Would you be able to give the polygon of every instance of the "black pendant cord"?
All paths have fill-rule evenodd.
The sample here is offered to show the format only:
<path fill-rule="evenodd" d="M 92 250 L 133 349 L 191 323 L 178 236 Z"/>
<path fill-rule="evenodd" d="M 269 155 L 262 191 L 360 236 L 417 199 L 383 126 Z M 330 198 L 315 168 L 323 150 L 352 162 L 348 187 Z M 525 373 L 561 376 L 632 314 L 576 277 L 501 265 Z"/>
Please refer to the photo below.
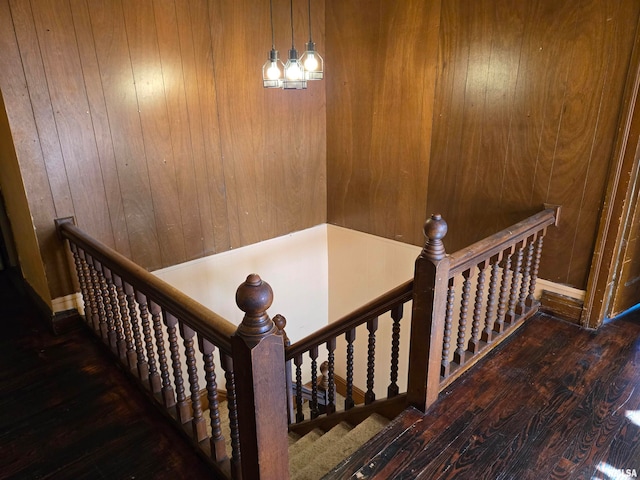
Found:
<path fill-rule="evenodd" d="M 293 0 L 290 0 L 290 10 L 291 30 L 291 35 L 292 45 L 291 49 L 293 50 L 295 49 L 294 44 L 294 34 L 293 15 Z"/>
<path fill-rule="evenodd" d="M 308 9 L 309 17 L 308 21 L 309 25 L 309 43 L 312 43 L 312 39 L 311 14 L 311 0 L 308 0 Z"/>
<path fill-rule="evenodd" d="M 275 39 L 273 21 L 273 9 L 272 0 L 270 0 L 270 20 L 271 24 L 272 42 L 272 50 L 275 50 Z"/>

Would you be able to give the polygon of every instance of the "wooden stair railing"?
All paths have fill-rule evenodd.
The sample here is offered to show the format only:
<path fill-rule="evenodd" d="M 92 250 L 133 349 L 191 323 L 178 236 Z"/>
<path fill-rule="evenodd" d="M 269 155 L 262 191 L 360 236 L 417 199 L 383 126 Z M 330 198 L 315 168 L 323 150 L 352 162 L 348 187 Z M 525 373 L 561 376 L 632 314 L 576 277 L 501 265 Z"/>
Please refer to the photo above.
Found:
<path fill-rule="evenodd" d="M 539 309 L 534 295 L 543 242 L 547 227 L 558 222 L 559 207 L 546 209 L 513 226 L 450 255 L 446 253 L 442 240 L 447 232 L 447 225 L 440 215 L 434 215 L 424 223 L 425 245 L 416 261 L 414 278 L 384 294 L 350 314 L 286 348 L 286 360 L 295 366 L 293 415 L 290 430 L 303 434 L 317 427 L 327 429 L 344 420 L 357 424 L 374 411 L 391 418 L 410 405 L 425 411 L 437 398 L 440 391 L 503 340 Z M 316 378 L 318 358 L 327 358 L 329 393 L 325 412 L 320 412 L 317 390 L 313 382 L 308 417 L 303 412 L 303 369 L 308 369 L 311 378 Z M 354 387 L 353 372 L 358 357 L 366 370 L 365 406 L 356 406 L 350 394 Z M 347 387 L 344 408 L 339 408 L 332 393 L 335 389 L 336 355 L 343 355 Z M 390 330 L 390 358 L 377 359 L 377 330 L 386 322 Z M 376 398 L 374 387 L 383 369 L 389 382 L 385 398 Z M 401 391 L 398 378 L 399 361 L 408 357 L 407 390 Z M 356 332 L 367 338 L 366 347 L 356 354 L 354 347 Z M 408 329 L 408 352 L 401 352 L 401 333 Z M 411 321 L 402 321 L 404 309 L 411 302 Z M 343 352 L 336 347 L 340 341 L 343 345 Z M 455 349 L 450 347 L 455 334 Z"/>
<path fill-rule="evenodd" d="M 229 479 L 288 479 L 287 411 L 291 429 L 300 435 L 318 427 L 327 430 L 343 420 L 356 425 L 375 412 L 391 419 L 411 404 L 424 412 L 437 398 L 440 391 L 511 333 L 539 309 L 534 294 L 546 228 L 557 222 L 559 207 L 547 209 L 507 229 L 448 256 L 442 240 L 446 236 L 447 224 L 438 214 L 425 221 L 425 246 L 416 260 L 414 278 L 384 294 L 341 319 L 290 346 L 284 330 L 287 321 L 278 314 L 272 322 L 266 312 L 273 299 L 271 288 L 256 275 L 250 275 L 237 291 L 236 302 L 246 315 L 238 328 L 117 253 L 87 236 L 68 219 L 55 221 L 60 235 L 68 241 L 84 302 L 86 321 L 151 395 L 187 432 L 196 446 L 206 453 L 216 471 Z M 231 433 L 231 452 L 227 452 L 221 430 L 217 391 L 216 351 L 225 376 Z M 366 388 L 364 405 L 354 405 L 354 371 L 365 357 L 364 367 Z M 344 407 L 339 409 L 336 400 L 336 354 L 344 361 L 346 384 Z M 319 361 L 327 363 L 326 400 L 321 414 L 317 377 Z M 206 386 L 211 427 L 206 429 L 199 392 L 202 377 Z M 305 417 L 303 406 L 303 368 L 310 373 L 309 419 Z M 390 356 L 380 361 L 378 332 L 387 329 Z M 366 338 L 365 346 L 356 353 L 356 336 Z M 411 302 L 411 321 L 403 321 L 405 306 Z M 382 398 L 376 398 L 381 377 L 384 381 Z M 398 372 L 409 364 L 406 380 Z M 196 343 L 203 357 L 199 360 L 194 352 Z M 188 380 L 190 396 L 185 391 L 184 376 Z M 450 347 L 455 334 L 455 349 Z M 291 362 L 296 368 L 292 378 Z"/>
<path fill-rule="evenodd" d="M 197 450 L 205 456 L 218 476 L 230 479 L 288 478 L 287 431 L 283 338 L 266 313 L 273 299 L 270 286 L 253 273 L 237 290 L 236 302 L 245 315 L 241 324 L 237 327 L 121 255 L 88 236 L 75 226 L 71 218 L 55 220 L 60 237 L 67 239 L 84 304 L 85 321 L 139 383 L 151 399 L 178 424 Z M 227 450 L 221 427 L 221 411 L 218 399 L 218 376 L 224 373 L 232 450 Z M 201 386 L 205 386 L 210 420 L 208 428 L 201 399 Z M 273 449 L 273 445 L 285 445 L 284 449 Z"/>

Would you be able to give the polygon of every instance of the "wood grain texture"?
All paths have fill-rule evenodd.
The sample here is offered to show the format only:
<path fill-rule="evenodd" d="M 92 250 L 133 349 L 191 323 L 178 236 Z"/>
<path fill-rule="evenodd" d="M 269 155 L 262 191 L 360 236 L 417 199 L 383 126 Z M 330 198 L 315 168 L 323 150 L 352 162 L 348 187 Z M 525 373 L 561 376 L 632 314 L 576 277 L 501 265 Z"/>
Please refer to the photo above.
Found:
<path fill-rule="evenodd" d="M 443 2 L 440 33 L 439 73 L 434 118 L 427 210 L 440 212 L 449 224 L 449 234 L 445 240 L 449 252 L 453 251 L 527 216 L 544 202 L 563 205 L 563 220 L 559 229 L 548 232 L 540 277 L 585 288 L 613 145 L 624 84 L 639 12 L 637 2 L 599 0 L 562 3 L 540 0 L 514 9 L 511 2 L 493 0 L 473 3 L 473 14 L 464 14 L 470 9 L 465 2 Z"/>
<path fill-rule="evenodd" d="M 80 227 L 146 268 L 155 269 L 307 228 L 326 221 L 325 112 L 324 82 L 318 82 L 301 92 L 275 92 L 262 89 L 259 74 L 270 46 L 268 4 L 256 6 L 254 2 L 147 0 L 140 2 L 68 0 L 42 2 L 3 0 L 2 65 L 0 88 L 14 96 L 7 101 L 11 128 L 18 133 L 27 124 L 26 137 L 37 140 L 36 147 L 16 141 L 20 164 L 34 163 L 32 168 L 23 168 L 25 185 L 38 184 L 38 190 L 27 189 L 30 207 L 34 210 L 34 226 L 38 232 L 52 295 L 56 297 L 71 291 L 52 226 L 53 218 L 74 215 Z M 314 2 L 314 39 L 319 51 L 324 51 L 324 1 Z M 298 4 L 295 11 L 296 43 L 301 50 L 308 34 L 306 4 Z M 281 0 L 275 4 L 279 42 L 285 47 L 288 22 L 288 2 Z M 45 192 L 52 198 L 41 206 Z"/>
<path fill-rule="evenodd" d="M 604 463 L 613 469 L 639 468 L 637 453 L 638 426 L 626 415 L 640 408 L 638 385 L 639 356 L 636 339 L 640 329 L 638 312 L 604 326 L 597 334 L 543 315 L 534 318 L 508 343 L 495 351 L 474 370 L 447 388 L 433 408 L 420 418 L 414 415 L 398 417 L 378 438 L 330 474 L 332 478 L 393 479 L 437 479 L 476 478 L 481 479 L 600 478 Z"/>
<path fill-rule="evenodd" d="M 134 388 L 123 371 L 115 367 L 106 350 L 83 328 L 55 337 L 38 316 L 28 300 L 15 286 L 5 271 L 0 274 L 0 316 L 4 333 L 0 346 L 0 356 L 3 367 L 0 377 L 0 424 L 2 428 L 2 454 L 0 464 L 3 478 L 101 478 L 190 479 L 221 478 L 193 451 L 185 440 L 151 405 L 142 392 Z"/>
<path fill-rule="evenodd" d="M 407 242 L 422 243 L 421 227 L 423 223 L 429 160 L 433 91 L 435 83 L 435 61 L 440 3 L 412 1 L 399 3 L 379 2 L 329 2 L 327 9 L 327 56 L 335 66 L 327 80 L 327 94 L 331 101 L 328 106 L 327 119 L 328 220 L 332 223 Z"/>

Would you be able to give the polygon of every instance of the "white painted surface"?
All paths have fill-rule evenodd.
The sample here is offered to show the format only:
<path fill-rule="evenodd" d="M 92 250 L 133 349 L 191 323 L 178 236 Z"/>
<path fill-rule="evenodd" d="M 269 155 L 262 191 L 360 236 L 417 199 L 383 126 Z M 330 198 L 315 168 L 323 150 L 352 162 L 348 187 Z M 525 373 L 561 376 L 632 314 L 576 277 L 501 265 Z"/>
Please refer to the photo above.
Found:
<path fill-rule="evenodd" d="M 235 303 L 236 288 L 252 273 L 256 273 L 271 286 L 274 293 L 274 301 L 268 312 L 271 317 L 279 313 L 287 319 L 287 333 L 292 342 L 304 337 L 327 324 L 328 286 L 327 225 L 319 225 L 308 229 L 248 246 L 159 270 L 153 273 L 197 301 L 235 324 L 239 324 L 244 316 Z"/>

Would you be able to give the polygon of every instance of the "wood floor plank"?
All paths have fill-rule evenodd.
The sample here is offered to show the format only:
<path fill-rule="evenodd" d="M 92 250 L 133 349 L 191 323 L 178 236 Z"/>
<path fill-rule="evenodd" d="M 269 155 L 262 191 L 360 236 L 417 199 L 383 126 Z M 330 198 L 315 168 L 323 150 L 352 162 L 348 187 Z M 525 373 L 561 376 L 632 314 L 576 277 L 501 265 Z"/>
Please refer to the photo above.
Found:
<path fill-rule="evenodd" d="M 6 272 L 0 272 L 0 326 L 4 329 L 0 343 L 0 469 L 0 478 L 25 479 L 195 479 L 216 478 L 213 472 L 186 442 L 183 438 L 150 403 L 108 356 L 106 349 L 83 328 L 57 337 L 53 335 L 26 298 L 20 294 Z"/>
<path fill-rule="evenodd" d="M 516 336 L 447 389 L 424 416 L 424 420 L 388 443 L 377 453 L 371 452 L 371 460 L 351 477 L 361 479 L 478 479 L 605 478 L 597 469 L 603 464 L 615 469 L 638 468 L 639 426 L 632 423 L 625 415 L 628 410 L 640 409 L 640 315 L 606 325 L 596 333 L 544 315 L 539 315 L 526 325 Z M 344 475 L 329 478 L 349 478 Z"/>

